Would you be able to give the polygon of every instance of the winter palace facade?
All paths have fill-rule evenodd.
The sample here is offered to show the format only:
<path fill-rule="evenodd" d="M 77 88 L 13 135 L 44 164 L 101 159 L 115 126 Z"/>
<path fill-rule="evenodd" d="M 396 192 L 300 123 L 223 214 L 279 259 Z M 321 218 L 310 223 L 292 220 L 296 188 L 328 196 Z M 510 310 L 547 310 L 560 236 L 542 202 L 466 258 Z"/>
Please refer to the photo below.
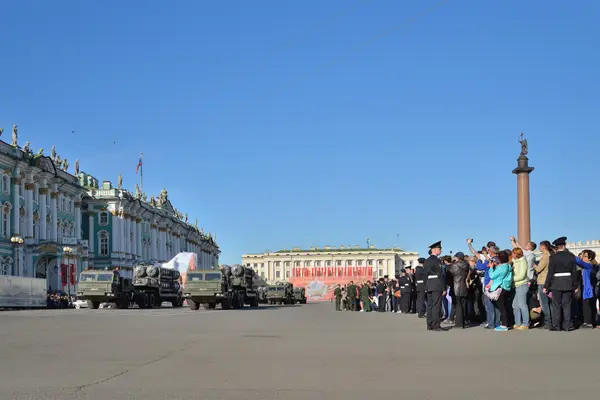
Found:
<path fill-rule="evenodd" d="M 118 266 L 123 275 L 129 275 L 136 264 L 167 262 L 179 252 L 193 252 L 198 254 L 198 267 L 217 267 L 220 251 L 215 238 L 199 229 L 197 223 L 192 224 L 170 202 L 167 191 L 163 189 L 159 196 L 149 198 L 136 187 L 135 194 L 123 189 L 121 176 L 117 187 L 107 180 L 101 183 L 92 175 L 79 171 L 79 162 L 75 163 L 74 173 L 70 173 L 67 160 L 61 160 L 53 148 L 51 156 L 45 156 L 42 148 L 36 155 L 31 151 L 27 142 L 22 148 L 16 144 L 16 135 L 13 133 L 13 144 L 0 141 L 0 202 L 2 207 L 0 241 L 0 275 L 46 278 L 48 289 L 73 293 L 80 272 L 85 269 L 113 269 Z"/>

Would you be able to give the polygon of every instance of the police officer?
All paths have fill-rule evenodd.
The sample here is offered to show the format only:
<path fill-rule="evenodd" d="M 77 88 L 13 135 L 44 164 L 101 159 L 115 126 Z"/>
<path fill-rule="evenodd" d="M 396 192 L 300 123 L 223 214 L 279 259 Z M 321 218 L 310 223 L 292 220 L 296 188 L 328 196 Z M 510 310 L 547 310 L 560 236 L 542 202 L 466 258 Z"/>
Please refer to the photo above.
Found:
<path fill-rule="evenodd" d="M 427 302 L 427 330 L 436 331 L 446 331 L 446 329 L 440 327 L 442 301 L 442 297 L 445 296 L 445 284 L 441 261 L 438 257 L 441 253 L 442 249 L 441 240 L 429 246 L 431 255 L 424 263 L 424 269 L 427 276 L 426 282 Z"/>
<path fill-rule="evenodd" d="M 423 258 L 419 258 L 418 261 L 419 265 L 415 269 L 415 279 L 417 296 L 416 299 L 416 311 L 418 315 L 418 318 L 425 318 L 426 308 L 425 304 L 426 290 L 426 284 L 427 275 L 425 272 L 423 265 L 427 259 Z"/>
<path fill-rule="evenodd" d="M 545 293 L 552 292 L 552 322 L 553 326 L 551 330 L 558 331 L 562 329 L 566 331 L 570 331 L 574 330 L 571 317 L 571 306 L 574 291 L 578 291 L 579 281 L 577 277 L 577 264 L 575 255 L 566 249 L 567 237 L 561 237 L 552 242 L 557 249 L 556 253 L 550 256 L 548 272 L 543 291 Z"/>
<path fill-rule="evenodd" d="M 350 282 L 347 287 L 348 295 L 349 310 L 352 311 L 356 311 L 356 286 L 355 286 L 353 281 L 350 281 Z"/>
<path fill-rule="evenodd" d="M 411 292 L 410 283 L 410 279 L 405 268 L 401 270 L 402 274 L 399 278 L 400 292 L 401 292 L 400 303 L 400 310 L 402 314 L 409 314 L 410 308 L 410 296 Z"/>

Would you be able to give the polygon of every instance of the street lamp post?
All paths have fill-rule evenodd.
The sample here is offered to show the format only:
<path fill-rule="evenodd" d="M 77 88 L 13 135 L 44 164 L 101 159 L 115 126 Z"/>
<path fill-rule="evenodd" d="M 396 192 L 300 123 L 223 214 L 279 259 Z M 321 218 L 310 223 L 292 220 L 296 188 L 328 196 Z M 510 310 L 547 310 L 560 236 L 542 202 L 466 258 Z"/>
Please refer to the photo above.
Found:
<path fill-rule="evenodd" d="M 20 271 L 20 259 L 21 253 L 20 255 L 20 250 L 23 246 L 24 242 L 23 238 L 17 235 L 12 237 L 11 238 L 10 240 L 16 251 L 15 258 L 15 267 L 12 275 L 21 276 Z"/>
<path fill-rule="evenodd" d="M 66 246 L 64 247 L 63 248 L 63 253 L 65 257 L 66 261 L 67 268 L 66 270 L 67 276 L 66 278 L 68 290 L 68 295 L 71 296 L 71 281 L 70 277 L 71 275 L 71 271 L 70 258 L 74 253 L 75 252 L 73 248 Z"/>

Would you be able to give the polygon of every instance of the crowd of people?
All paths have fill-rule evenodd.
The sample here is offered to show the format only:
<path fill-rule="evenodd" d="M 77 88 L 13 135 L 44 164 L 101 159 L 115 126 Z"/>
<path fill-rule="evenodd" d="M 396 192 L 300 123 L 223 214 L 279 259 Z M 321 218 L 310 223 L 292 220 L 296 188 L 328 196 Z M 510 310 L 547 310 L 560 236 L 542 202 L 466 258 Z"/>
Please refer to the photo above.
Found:
<path fill-rule="evenodd" d="M 538 246 L 535 242 L 529 242 L 522 248 L 515 238 L 511 236 L 511 248 L 502 250 L 492 240 L 480 249 L 473 248 L 473 239 L 467 239 L 470 257 L 461 252 L 442 256 L 442 244 L 438 242 L 430 245 L 429 258 L 420 258 L 417 268 L 406 267 L 393 278 L 386 276 L 375 281 L 350 282 L 346 285 L 336 287 L 334 291 L 336 310 L 367 312 L 373 311 L 406 314 L 417 314 L 419 318 L 427 319 L 427 330 L 446 331 L 451 327 L 464 328 L 481 325 L 486 329 L 502 331 L 538 328 L 554 331 L 571 331 L 576 329 L 597 328 L 598 309 L 597 302 L 600 292 L 600 271 L 594 250 L 585 250 L 576 255 L 567 250 L 565 237 L 558 238 L 552 243 L 543 240 Z"/>
<path fill-rule="evenodd" d="M 75 296 L 69 296 L 66 292 L 54 291 L 50 290 L 47 294 L 46 305 L 48 309 L 63 309 L 74 308 L 73 302 L 75 301 Z"/>

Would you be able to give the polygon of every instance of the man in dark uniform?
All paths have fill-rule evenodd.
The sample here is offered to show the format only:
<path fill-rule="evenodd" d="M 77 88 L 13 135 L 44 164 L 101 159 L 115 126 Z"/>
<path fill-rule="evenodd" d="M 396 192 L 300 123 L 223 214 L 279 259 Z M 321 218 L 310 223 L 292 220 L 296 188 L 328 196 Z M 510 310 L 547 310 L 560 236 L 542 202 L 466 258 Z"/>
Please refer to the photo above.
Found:
<path fill-rule="evenodd" d="M 385 312 L 385 306 L 386 292 L 387 286 L 385 282 L 384 278 L 380 278 L 377 284 L 376 289 L 377 287 L 378 301 L 378 311 L 381 312 Z"/>
<path fill-rule="evenodd" d="M 349 311 L 356 311 L 356 286 L 355 286 L 353 281 L 350 281 L 350 282 L 347 287 L 348 295 Z"/>
<path fill-rule="evenodd" d="M 431 255 L 424 263 L 424 269 L 427 276 L 426 285 L 426 290 L 428 298 L 427 305 L 427 330 L 436 331 L 447 331 L 440 326 L 442 302 L 442 297 L 445 296 L 445 284 L 441 261 L 438 257 L 441 253 L 442 249 L 441 240 L 429 246 Z"/>
<path fill-rule="evenodd" d="M 423 258 L 419 258 L 418 261 L 419 265 L 417 266 L 414 274 L 415 278 L 417 296 L 416 301 L 416 310 L 419 318 L 425 318 L 426 309 L 425 305 L 426 287 L 425 283 L 427 276 L 424 269 L 423 265 L 427 259 Z"/>
<path fill-rule="evenodd" d="M 557 249 L 556 253 L 550 256 L 547 277 L 544 286 L 543 293 L 551 292 L 552 296 L 552 322 L 553 326 L 551 330 L 558 331 L 562 329 L 566 331 L 570 331 L 574 330 L 571 318 L 571 305 L 574 291 L 578 290 L 579 284 L 577 276 L 577 264 L 575 255 L 566 249 L 567 237 L 561 237 L 552 242 Z"/>
<path fill-rule="evenodd" d="M 410 280 L 406 270 L 402 268 L 401 273 L 399 279 L 399 283 L 401 296 L 400 299 L 400 310 L 402 314 L 408 314 L 410 305 Z"/>
<path fill-rule="evenodd" d="M 415 314 L 416 312 L 416 295 L 417 297 L 416 288 L 415 271 L 410 265 L 406 267 L 407 271 L 407 275 L 409 279 L 410 290 L 409 311 L 410 314 Z"/>
<path fill-rule="evenodd" d="M 342 293 L 341 289 L 339 285 L 338 284 L 334 291 L 335 301 L 335 307 L 336 311 L 341 311 L 341 305 Z"/>

